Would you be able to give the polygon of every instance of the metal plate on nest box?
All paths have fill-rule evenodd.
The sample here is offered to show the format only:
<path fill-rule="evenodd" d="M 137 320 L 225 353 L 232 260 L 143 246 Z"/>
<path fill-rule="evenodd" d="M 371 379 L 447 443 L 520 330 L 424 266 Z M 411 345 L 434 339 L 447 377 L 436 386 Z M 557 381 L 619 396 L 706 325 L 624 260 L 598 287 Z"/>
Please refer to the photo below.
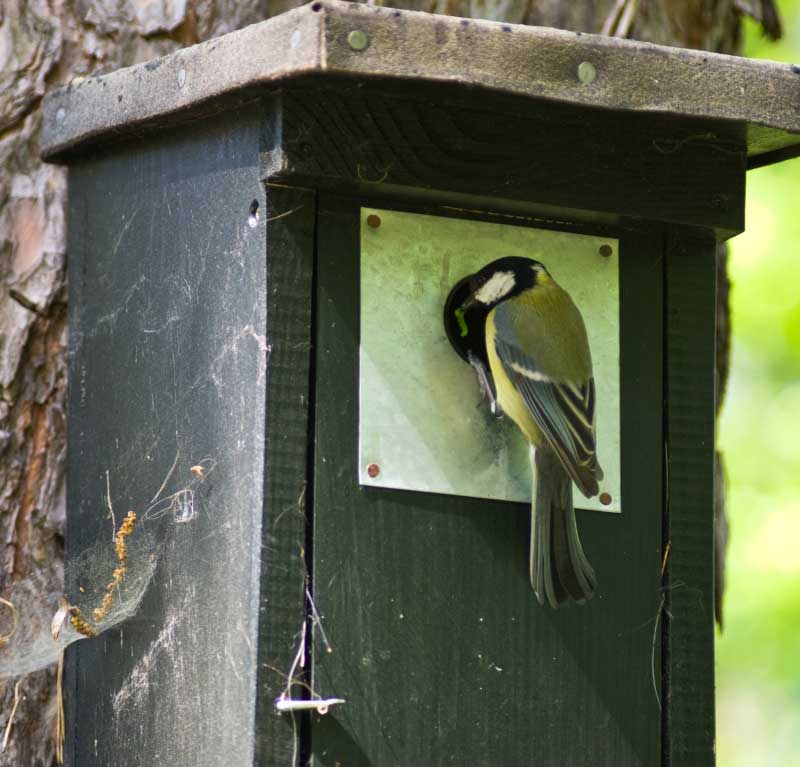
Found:
<path fill-rule="evenodd" d="M 574 489 L 576 507 L 621 512 L 619 368 L 619 321 L 618 240 L 528 227 L 365 208 L 361 210 L 360 410 L 359 415 L 359 481 L 363 485 L 521 502 L 532 499 L 528 445 L 509 418 L 496 419 L 482 398 L 474 371 L 453 351 L 443 327 L 443 308 L 450 290 L 461 279 L 501 256 L 521 256 L 538 259 L 570 294 L 583 315 L 591 346 L 596 386 L 598 455 L 605 474 L 599 497 L 587 499 Z"/>

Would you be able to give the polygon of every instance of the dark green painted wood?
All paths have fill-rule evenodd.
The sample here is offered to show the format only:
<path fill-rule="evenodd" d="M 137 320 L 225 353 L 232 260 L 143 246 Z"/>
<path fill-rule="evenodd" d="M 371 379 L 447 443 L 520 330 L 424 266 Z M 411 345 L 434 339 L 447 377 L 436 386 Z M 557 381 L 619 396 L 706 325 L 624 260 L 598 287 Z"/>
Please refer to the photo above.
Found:
<path fill-rule="evenodd" d="M 222 118 L 83 161 L 70 171 L 70 354 L 67 582 L 86 580 L 73 558 L 88 545 L 112 540 L 105 499 L 105 476 L 108 471 L 117 523 L 128 508 L 142 513 L 178 457 L 165 491 L 173 492 L 191 477 L 190 467 L 205 458 L 217 464 L 196 494 L 196 518 L 184 524 L 151 520 L 144 527 L 159 542 L 157 572 L 134 619 L 96 638 L 70 647 L 66 696 L 68 765 L 253 765 L 257 660 L 285 657 L 302 610 L 302 531 L 283 503 L 305 480 L 305 433 L 287 435 L 301 444 L 283 445 L 277 411 L 286 401 L 301 419 L 308 386 L 308 355 L 274 344 L 277 368 L 273 372 L 266 332 L 308 341 L 308 232 L 302 249 L 306 259 L 285 267 L 276 260 L 270 278 L 287 289 L 286 305 L 267 300 L 266 235 L 265 216 L 254 229 L 247 224 L 253 200 L 266 211 L 265 191 L 258 174 L 259 113 L 242 112 L 234 125 Z M 263 765 L 284 764 L 294 742 L 290 725 L 270 729 L 271 744 L 258 743 Z M 258 653 L 259 634 L 277 640 L 270 653 Z M 287 471 L 287 483 L 265 489 L 265 480 Z M 259 614 L 261 576 L 267 580 L 262 598 L 271 611 Z M 272 602 L 282 584 L 279 609 Z"/>
<path fill-rule="evenodd" d="M 662 500 L 662 274 L 660 237 L 624 234 L 621 247 L 624 515 L 578 512 L 584 546 L 599 575 L 599 593 L 590 605 L 553 611 L 537 605 L 526 576 L 530 509 L 523 505 L 358 487 L 356 479 L 358 307 L 358 202 L 322 195 L 319 207 L 316 434 L 314 510 L 314 595 L 332 652 L 326 652 L 320 632 L 315 632 L 313 685 L 319 695 L 344 697 L 348 703 L 313 721 L 310 740 L 315 765 L 563 765 L 594 767 L 656 766 L 661 755 L 660 714 L 652 679 L 659 676 L 660 660 L 654 630 L 660 595 Z"/>
<path fill-rule="evenodd" d="M 275 699 L 288 688 L 286 676 L 301 642 L 301 630 L 306 618 L 305 601 L 306 572 L 306 503 L 311 494 L 308 484 L 308 436 L 311 389 L 310 376 L 313 266 L 314 262 L 315 194 L 306 190 L 268 186 L 266 218 L 267 272 L 267 351 L 269 358 L 266 376 L 266 464 L 264 490 L 265 498 L 262 537 L 263 576 L 258 650 L 259 678 L 256 707 L 256 763 L 259 767 L 299 765 L 300 728 L 274 710 Z M 305 697 L 304 687 L 294 685 L 290 691 L 293 697 Z M 295 676 L 302 681 L 304 672 L 299 668 Z"/>
<path fill-rule="evenodd" d="M 116 510 L 144 509 L 178 454 L 172 491 L 201 457 L 218 462 L 197 500 L 202 513 L 190 524 L 149 526 L 163 542 L 156 577 L 135 620 L 97 640 L 71 648 L 67 670 L 68 764 L 290 765 L 294 754 L 322 765 L 657 765 L 693 766 L 713 763 L 713 679 L 711 495 L 713 424 L 713 238 L 741 228 L 744 160 L 739 135 L 647 115 L 625 120 L 556 107 L 534 112 L 491 94 L 469 105 L 430 85 L 388 95 L 343 79 L 324 89 L 308 87 L 230 115 L 77 160 L 70 177 L 71 357 L 68 558 L 111 533 L 103 498 L 108 470 Z M 554 612 L 538 607 L 527 582 L 528 509 L 519 505 L 357 487 L 358 203 L 419 209 L 427 211 L 621 236 L 623 516 L 578 512 L 582 538 L 601 581 L 592 604 Z M 313 564 L 313 594 L 322 616 L 310 649 L 315 693 L 349 701 L 324 717 L 290 719 L 273 711 L 307 619 L 304 593 L 308 564 Z M 319 210 L 314 192 L 261 183 L 269 174 L 272 181 L 370 193 L 359 200 L 327 193 Z M 665 221 L 703 225 L 707 235 L 670 235 L 666 267 L 663 262 Z M 662 524 L 673 547 L 664 591 L 661 578 Z M 669 439 L 669 516 L 664 520 L 664 439 Z M 656 694 L 663 674 L 665 685 L 663 720 Z M 254 200 L 261 216 L 254 229 L 247 224 Z M 68 563 L 68 583 L 82 575 Z"/>
<path fill-rule="evenodd" d="M 288 88 L 271 99 L 272 119 L 265 139 L 264 176 L 275 179 L 297 179 L 331 191 L 388 195 L 442 203 L 442 193 L 466 195 L 463 207 L 496 207 L 498 199 L 518 200 L 534 206 L 561 206 L 560 216 L 629 224 L 640 221 L 690 225 L 714 229 L 722 239 L 743 230 L 744 210 L 745 137 L 743 127 L 648 113 L 636 114 L 584 109 L 551 103 L 528 103 L 495 93 L 464 94 L 444 85 L 418 83 L 406 85 L 337 79 Z"/>
<path fill-rule="evenodd" d="M 665 673 L 669 689 L 665 723 L 665 766 L 670 767 L 702 767 L 714 765 L 714 529 L 713 525 L 714 503 L 715 329 L 716 249 L 712 240 L 695 234 L 676 232 L 668 239 L 665 274 L 666 292 L 666 375 L 667 525 L 670 550 L 665 587 L 667 616 L 665 644 Z"/>

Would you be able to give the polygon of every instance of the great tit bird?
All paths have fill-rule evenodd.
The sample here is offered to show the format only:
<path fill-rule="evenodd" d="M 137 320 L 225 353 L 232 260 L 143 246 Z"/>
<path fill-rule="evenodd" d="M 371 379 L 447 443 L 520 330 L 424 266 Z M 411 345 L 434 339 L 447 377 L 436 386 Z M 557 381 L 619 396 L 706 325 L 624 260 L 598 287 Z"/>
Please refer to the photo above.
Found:
<path fill-rule="evenodd" d="M 469 349 L 478 359 L 484 352 L 491 376 L 489 385 L 500 408 L 512 418 L 529 443 L 535 487 L 531 530 L 530 579 L 538 601 L 556 607 L 570 597 L 580 603 L 593 596 L 596 584 L 595 574 L 584 553 L 578 535 L 572 497 L 572 481 L 587 498 L 596 495 L 603 475 L 595 450 L 595 391 L 590 350 L 584 322 L 571 297 L 555 282 L 542 263 L 528 258 L 505 257 L 488 264 L 469 279 L 469 290 L 455 317 L 465 339 L 475 332 L 474 323 L 483 323 L 483 344 L 471 344 Z"/>

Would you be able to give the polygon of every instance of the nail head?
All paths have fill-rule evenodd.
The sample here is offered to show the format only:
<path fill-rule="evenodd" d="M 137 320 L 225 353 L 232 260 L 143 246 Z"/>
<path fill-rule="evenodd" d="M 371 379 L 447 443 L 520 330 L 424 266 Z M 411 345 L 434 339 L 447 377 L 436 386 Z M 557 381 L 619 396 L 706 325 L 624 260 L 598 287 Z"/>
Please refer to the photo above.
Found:
<path fill-rule="evenodd" d="M 376 463 L 372 463 L 367 466 L 367 472 L 369 477 L 375 479 L 380 473 L 380 468 Z"/>
<path fill-rule="evenodd" d="M 600 503 L 607 506 L 611 504 L 612 500 L 612 496 L 607 492 L 604 492 L 599 495 L 599 499 Z"/>
<path fill-rule="evenodd" d="M 374 228 L 378 228 L 381 224 L 381 220 L 379 216 L 374 214 L 369 214 L 366 221 L 369 227 Z"/>
<path fill-rule="evenodd" d="M 361 51 L 367 48 L 369 41 L 365 32 L 357 29 L 351 31 L 348 35 L 347 40 L 350 47 L 354 50 Z"/>
<path fill-rule="evenodd" d="M 596 70 L 594 66 L 591 62 L 585 61 L 579 64 L 578 71 L 578 79 L 584 84 L 590 84 L 596 79 Z"/>
<path fill-rule="evenodd" d="M 613 253 L 613 248 L 609 245 L 605 244 L 600 246 L 599 251 L 599 255 L 606 258 L 610 257 Z"/>

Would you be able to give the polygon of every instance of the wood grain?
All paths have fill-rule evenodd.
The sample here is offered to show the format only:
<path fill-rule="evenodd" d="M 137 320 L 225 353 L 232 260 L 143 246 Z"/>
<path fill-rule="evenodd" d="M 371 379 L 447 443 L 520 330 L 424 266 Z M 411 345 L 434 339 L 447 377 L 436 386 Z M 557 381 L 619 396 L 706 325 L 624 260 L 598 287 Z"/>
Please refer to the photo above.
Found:
<path fill-rule="evenodd" d="M 588 606 L 553 611 L 537 605 L 527 578 L 529 506 L 359 487 L 356 478 L 358 307 L 358 206 L 356 201 L 321 195 L 318 258 L 317 389 L 314 522 L 314 593 L 332 652 L 327 652 L 319 632 L 315 633 L 313 685 L 319 694 L 342 696 L 348 702 L 312 724 L 311 750 L 318 765 L 566 764 L 590 767 L 657 764 L 660 757 L 660 716 L 653 681 L 653 662 L 658 687 L 658 642 L 653 656 L 654 627 L 659 602 L 661 525 L 661 290 L 661 238 L 621 234 L 623 313 L 623 489 L 626 512 L 620 516 L 578 512 L 582 539 L 600 580 L 599 594 Z"/>
<path fill-rule="evenodd" d="M 555 104 L 523 102 L 516 98 L 487 93 L 476 99 L 474 95 L 454 94 L 446 86 L 418 84 L 405 88 L 378 87 L 347 79 L 323 83 L 313 81 L 285 91 L 269 101 L 271 120 L 266 133 L 262 172 L 265 178 L 310 185 L 333 191 L 391 195 L 400 200 L 410 198 L 441 204 L 443 195 L 456 193 L 468 198 L 463 207 L 497 207 L 500 200 L 514 200 L 546 209 L 559 218 L 629 225 L 643 221 L 708 227 L 722 240 L 744 229 L 745 156 L 742 130 L 719 125 L 713 130 L 698 120 L 654 115 L 592 110 Z"/>
<path fill-rule="evenodd" d="M 645 112 L 705 119 L 709 122 L 759 127 L 757 140 L 748 145 L 748 154 L 767 162 L 773 152 L 800 152 L 800 75 L 794 66 L 559 30 L 453 18 L 429 14 L 326 0 L 305 6 L 262 23 L 145 64 L 84 81 L 46 96 L 41 147 L 45 157 L 54 158 L 71 149 L 171 122 L 185 122 L 195 111 L 236 92 L 263 92 L 310 73 L 347 75 L 362 80 L 382 77 L 392 82 L 445 82 L 452 89 L 511 94 L 523 100 L 550 101 L 629 113 Z M 354 51 L 347 37 L 356 28 L 367 34 L 367 48 Z M 579 80 L 577 70 L 582 61 L 592 63 L 596 75 L 590 83 Z"/>
<path fill-rule="evenodd" d="M 667 494 L 666 537 L 670 545 L 666 582 L 665 671 L 669 690 L 665 712 L 665 751 L 669 767 L 711 767 L 714 763 L 714 509 L 715 315 L 716 253 L 714 242 L 697 234 L 676 232 L 668 239 L 665 267 L 666 295 L 666 406 Z"/>
<path fill-rule="evenodd" d="M 278 715 L 273 704 L 279 695 L 288 690 L 292 697 L 307 697 L 302 684 L 289 687 L 286 676 L 302 641 L 302 627 L 306 619 L 306 505 L 310 495 L 308 462 L 311 397 L 311 355 L 312 291 L 316 214 L 314 192 L 284 187 L 267 187 L 267 206 L 260 215 L 266 230 L 267 310 L 266 433 L 260 615 L 258 645 L 258 684 L 255 714 L 256 746 L 255 763 L 261 767 L 285 767 L 300 764 L 300 731 L 290 717 Z M 298 681 L 305 681 L 302 668 L 296 674 Z"/>
<path fill-rule="evenodd" d="M 268 356 L 267 332 L 308 341 L 308 326 L 299 301 L 308 278 L 297 261 L 284 269 L 276 260 L 271 278 L 287 289 L 287 306 L 268 301 L 266 216 L 252 229 L 247 222 L 254 200 L 265 213 L 268 204 L 257 171 L 259 114 L 242 113 L 234 130 L 224 121 L 211 121 L 189 133 L 163 133 L 157 145 L 142 143 L 93 158 L 71 172 L 70 263 L 70 355 L 67 580 L 69 590 L 95 583 L 75 556 L 98 541 L 111 547 L 112 524 L 105 499 L 107 475 L 118 522 L 127 509 L 136 509 L 157 561 L 156 573 L 133 620 L 70 648 L 66 697 L 68 765 L 253 765 L 256 682 L 266 680 L 260 694 L 270 694 L 276 685 L 257 664 L 261 659 L 284 665 L 303 614 L 302 532 L 290 510 L 278 521 L 289 499 L 296 502 L 305 477 L 305 431 L 296 441 L 281 445 L 277 431 L 285 426 L 275 414 L 285 401 L 300 422 L 307 385 L 307 350 L 287 350 L 276 341 L 276 370 Z M 166 492 L 175 492 L 204 458 L 213 469 L 195 494 L 195 516 L 180 525 L 170 515 L 148 520 L 148 503 L 167 476 Z M 285 764 L 294 742 L 290 725 L 268 729 L 272 738 L 265 764 Z M 257 651 L 260 633 L 275 641 L 262 655 Z M 286 479 L 265 488 L 265 480 L 283 471 Z M 281 587 L 280 603 L 272 594 Z M 272 539 L 281 530 L 280 546 Z"/>

